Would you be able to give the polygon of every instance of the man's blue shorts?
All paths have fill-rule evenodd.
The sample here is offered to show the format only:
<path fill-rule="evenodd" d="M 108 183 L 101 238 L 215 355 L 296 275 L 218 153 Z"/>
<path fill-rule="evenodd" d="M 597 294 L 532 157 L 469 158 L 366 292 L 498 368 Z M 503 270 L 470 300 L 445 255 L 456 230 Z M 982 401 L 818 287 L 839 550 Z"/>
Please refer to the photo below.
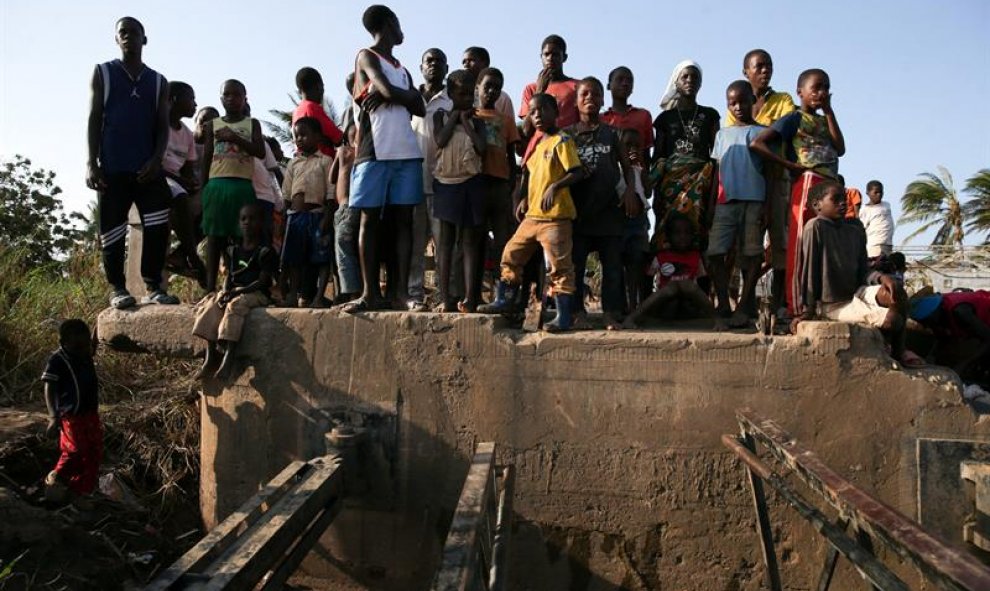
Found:
<path fill-rule="evenodd" d="M 417 205 L 423 201 L 423 168 L 422 159 L 404 159 L 406 160 L 367 161 L 356 164 L 352 171 L 350 191 L 349 206 L 357 209 L 382 207 L 386 205 Z"/>
<path fill-rule="evenodd" d="M 311 211 L 289 211 L 282 251 L 282 263 L 286 266 L 297 266 L 309 264 L 318 265 L 330 264 L 333 258 L 333 242 L 332 233 L 328 233 L 326 239 L 320 231 L 320 225 L 324 213 L 319 210 Z"/>

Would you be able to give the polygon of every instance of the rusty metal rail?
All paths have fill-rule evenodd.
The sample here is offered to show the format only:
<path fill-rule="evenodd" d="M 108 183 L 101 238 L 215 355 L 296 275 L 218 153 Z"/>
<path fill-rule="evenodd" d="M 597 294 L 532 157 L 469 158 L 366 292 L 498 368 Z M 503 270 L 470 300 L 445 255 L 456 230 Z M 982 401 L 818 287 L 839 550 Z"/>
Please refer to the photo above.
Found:
<path fill-rule="evenodd" d="M 281 588 L 342 508 L 342 472 L 337 457 L 325 456 L 308 462 L 294 461 L 260 491 L 145 587 L 145 591 L 242 591 L 259 589 L 269 591 Z"/>
<path fill-rule="evenodd" d="M 431 591 L 501 591 L 507 588 L 508 573 L 507 569 L 512 527 L 512 501 L 514 486 L 514 466 L 495 466 L 495 443 L 487 442 L 478 445 L 465 481 L 443 551 L 440 565 Z"/>
<path fill-rule="evenodd" d="M 916 522 L 868 494 L 830 468 L 813 452 L 800 446 L 794 438 L 774 422 L 760 416 L 749 409 L 739 409 L 737 413 L 742 436 L 724 435 L 722 441 L 746 466 L 757 516 L 757 529 L 761 540 L 768 585 L 771 591 L 781 591 L 782 587 L 763 486 L 764 482 L 779 493 L 782 498 L 827 539 L 831 546 L 816 587 L 820 591 L 828 591 L 838 556 L 847 557 L 875 589 L 898 590 L 909 589 L 889 568 L 874 556 L 872 542 L 877 540 L 920 571 L 925 578 L 946 591 L 990 591 L 990 569 L 921 528 Z M 772 455 L 839 512 L 839 520 L 834 524 L 819 510 L 809 503 L 756 455 L 756 442 L 765 445 Z M 853 527 L 854 538 L 844 532 L 847 526 Z"/>

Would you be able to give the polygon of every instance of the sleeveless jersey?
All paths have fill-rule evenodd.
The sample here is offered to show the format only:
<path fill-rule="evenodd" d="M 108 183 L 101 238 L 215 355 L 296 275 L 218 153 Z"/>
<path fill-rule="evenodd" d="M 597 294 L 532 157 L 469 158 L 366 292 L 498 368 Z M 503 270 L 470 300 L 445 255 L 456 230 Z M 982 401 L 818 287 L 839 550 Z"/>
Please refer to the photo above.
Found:
<path fill-rule="evenodd" d="M 163 76 L 147 66 L 136 77 L 132 77 L 125 69 L 121 61 L 118 59 L 98 65 L 103 88 L 103 121 L 99 160 L 103 173 L 136 173 L 152 156 L 155 149 L 158 102 L 165 80 Z"/>
<path fill-rule="evenodd" d="M 210 178 L 228 177 L 233 178 L 252 179 L 254 171 L 254 157 L 242 151 L 240 147 L 231 142 L 219 141 L 215 140 L 213 157 L 211 163 Z M 212 120 L 214 134 L 221 129 L 228 128 L 247 140 L 251 140 L 253 129 L 252 117 L 245 117 L 240 121 L 231 123 L 225 122 L 221 117 Z"/>
<path fill-rule="evenodd" d="M 370 81 L 354 99 L 354 116 L 358 126 L 358 137 L 355 160 L 356 163 L 373 160 L 385 161 L 389 160 L 422 159 L 423 155 L 411 126 L 411 115 L 403 105 L 385 104 L 374 111 L 369 112 L 360 107 L 371 90 Z M 378 59 L 383 73 L 390 84 L 399 88 L 408 89 L 413 87 L 410 73 L 397 61 L 392 61 L 370 50 Z"/>

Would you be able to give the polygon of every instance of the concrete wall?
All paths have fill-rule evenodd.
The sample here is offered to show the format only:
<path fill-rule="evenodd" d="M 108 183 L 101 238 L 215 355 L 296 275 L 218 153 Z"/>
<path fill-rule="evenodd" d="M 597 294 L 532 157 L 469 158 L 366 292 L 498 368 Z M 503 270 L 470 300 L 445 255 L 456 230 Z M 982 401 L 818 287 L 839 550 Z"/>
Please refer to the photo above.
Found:
<path fill-rule="evenodd" d="M 679 589 L 757 590 L 762 577 L 752 505 L 741 467 L 719 442 L 720 435 L 737 431 L 733 410 L 744 405 L 775 419 L 839 471 L 912 517 L 917 511 L 916 439 L 921 436 L 990 439 L 990 427 L 962 403 L 954 375 L 940 370 L 900 371 L 884 353 L 877 332 L 837 323 L 805 323 L 795 338 L 671 331 L 527 335 L 501 328 L 499 319 L 476 316 L 378 313 L 355 317 L 327 311 L 269 309 L 252 312 L 241 351 L 243 371 L 229 388 L 207 385 L 202 412 L 202 513 L 207 525 L 216 524 L 291 460 L 322 454 L 327 421 L 317 409 L 360 407 L 399 415 L 398 453 L 365 500 L 355 500 L 305 566 L 309 574 L 347 579 L 373 589 L 424 589 L 428 584 L 475 442 L 496 440 L 501 463 L 514 463 L 518 471 L 512 580 L 517 590 Z M 198 345 L 188 334 L 191 312 L 183 306 L 104 312 L 99 320 L 100 339 L 119 348 L 182 356 L 196 354 Z M 814 583 L 826 548 L 778 499 L 770 498 L 786 588 L 810 588 Z M 836 588 L 859 588 L 859 578 L 843 565 Z"/>

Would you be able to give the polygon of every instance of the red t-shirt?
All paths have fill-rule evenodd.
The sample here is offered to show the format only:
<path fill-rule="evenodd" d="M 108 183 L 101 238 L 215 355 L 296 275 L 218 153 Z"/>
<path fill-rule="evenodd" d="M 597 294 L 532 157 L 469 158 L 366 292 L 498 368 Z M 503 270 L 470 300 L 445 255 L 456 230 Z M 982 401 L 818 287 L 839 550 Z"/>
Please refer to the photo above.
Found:
<path fill-rule="evenodd" d="M 610 108 L 602 116 L 602 120 L 608 124 L 618 129 L 633 129 L 638 131 L 640 135 L 641 145 L 641 150 L 647 150 L 652 148 L 654 143 L 654 137 L 653 118 L 648 110 L 629 106 L 629 110 L 624 113 L 617 112 Z"/>
<path fill-rule="evenodd" d="M 560 82 L 551 82 L 546 89 L 546 93 L 552 96 L 557 100 L 558 108 L 558 116 L 556 122 L 558 128 L 563 129 L 579 121 L 579 114 L 576 102 L 576 95 L 577 79 L 568 79 Z M 536 92 L 536 82 L 527 85 L 524 89 L 518 115 L 520 119 L 525 119 L 529 111 L 529 101 Z"/>
<path fill-rule="evenodd" d="M 319 121 L 323 135 L 330 139 L 333 144 L 337 145 L 341 143 L 343 136 L 342 132 L 328 116 L 322 106 L 322 105 L 314 101 L 302 99 L 296 107 L 292 115 L 292 120 L 293 126 L 300 118 L 307 117 L 311 117 Z M 319 149 L 322 153 L 332 158 L 335 156 L 335 149 L 331 146 L 320 143 Z"/>
<path fill-rule="evenodd" d="M 974 307 L 977 318 L 986 324 L 990 325 L 990 291 L 982 290 L 977 290 L 972 292 L 954 292 L 942 294 L 941 307 L 946 311 L 948 318 L 948 335 L 963 338 L 970 336 L 968 332 L 959 327 L 953 315 L 954 308 L 965 303 Z"/>
<path fill-rule="evenodd" d="M 658 290 L 673 281 L 688 280 L 694 280 L 699 276 L 701 265 L 701 252 L 696 250 L 684 251 L 661 250 L 657 254 L 650 270 L 655 272 Z"/>

